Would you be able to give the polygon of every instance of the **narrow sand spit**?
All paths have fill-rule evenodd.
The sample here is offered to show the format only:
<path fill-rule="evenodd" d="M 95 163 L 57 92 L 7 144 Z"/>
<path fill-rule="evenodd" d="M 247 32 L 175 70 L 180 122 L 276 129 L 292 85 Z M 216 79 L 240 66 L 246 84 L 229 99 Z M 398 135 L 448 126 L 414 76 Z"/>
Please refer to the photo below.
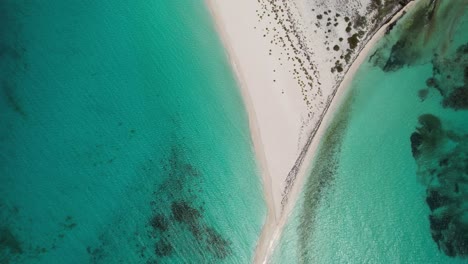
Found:
<path fill-rule="evenodd" d="M 374 46 L 384 35 L 388 25 L 400 17 L 406 11 L 414 6 L 416 2 L 411 2 L 402 9 L 387 23 L 380 28 L 365 45 L 346 72 L 343 72 L 341 80 L 321 78 L 313 64 L 303 64 L 309 54 L 305 52 L 295 52 L 296 57 L 292 59 L 289 53 L 272 48 L 273 39 L 265 38 L 266 34 L 260 34 L 257 28 L 263 16 L 274 16 L 274 13 L 258 13 L 262 8 L 261 1 L 243 0 L 232 1 L 220 0 L 206 0 L 208 6 L 237 78 L 248 115 L 253 144 L 260 167 L 268 211 L 267 218 L 257 245 L 254 258 L 254 263 L 267 263 L 286 223 L 298 196 L 319 143 L 341 102 L 347 93 L 347 89 L 357 70 Z M 305 81 L 311 79 L 318 83 L 322 91 L 324 100 L 311 106 L 307 98 L 309 91 L 304 92 L 306 88 Z M 306 73 L 310 72 L 312 76 L 291 75 L 291 71 L 296 74 L 298 61 Z M 288 180 L 292 168 L 296 170 L 294 184 L 290 184 Z M 314 54 L 318 61 L 325 61 L 327 54 Z M 292 47 L 295 43 L 301 45 L 302 40 L 299 36 L 296 42 L 291 40 Z M 283 29 L 273 27 L 271 30 L 277 32 Z M 312 44 L 321 45 L 320 39 L 316 44 Z M 323 111 L 315 114 L 314 111 Z M 305 33 L 300 31 L 293 33 Z"/>

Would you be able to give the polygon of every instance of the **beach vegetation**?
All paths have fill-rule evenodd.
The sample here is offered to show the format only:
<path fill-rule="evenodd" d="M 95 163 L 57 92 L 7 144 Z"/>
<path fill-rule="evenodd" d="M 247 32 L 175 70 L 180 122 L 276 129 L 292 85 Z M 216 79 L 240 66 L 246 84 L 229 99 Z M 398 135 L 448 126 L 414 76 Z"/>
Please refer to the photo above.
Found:
<path fill-rule="evenodd" d="M 344 58 L 347 64 L 348 63 L 349 63 L 351 59 L 351 52 L 353 52 L 349 49 L 347 49 L 347 51 L 345 55 L 344 54 Z"/>
<path fill-rule="evenodd" d="M 354 21 L 354 27 L 357 29 L 363 29 L 367 27 L 367 20 L 365 16 L 362 16 L 358 14 L 357 15 Z"/>
<path fill-rule="evenodd" d="M 359 35 L 356 33 L 354 34 L 346 40 L 348 40 L 348 43 L 351 50 L 354 50 L 357 46 L 359 42 Z"/>

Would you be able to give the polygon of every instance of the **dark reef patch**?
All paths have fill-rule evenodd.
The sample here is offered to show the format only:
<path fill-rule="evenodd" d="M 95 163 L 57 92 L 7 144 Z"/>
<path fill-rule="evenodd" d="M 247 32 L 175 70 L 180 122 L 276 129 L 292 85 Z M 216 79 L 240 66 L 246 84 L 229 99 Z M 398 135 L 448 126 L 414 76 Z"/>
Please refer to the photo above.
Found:
<path fill-rule="evenodd" d="M 437 145 L 442 139 L 444 135 L 442 128 L 441 121 L 435 116 L 431 114 L 424 114 L 419 117 L 419 122 L 420 126 L 416 128 L 416 132 L 412 133 L 410 138 L 413 157 L 418 158 L 422 152 L 429 153 L 433 151 L 437 146 Z"/>
<path fill-rule="evenodd" d="M 231 242 L 223 238 L 215 229 L 209 227 L 207 228 L 206 229 L 206 242 L 208 251 L 212 253 L 216 258 L 221 259 L 225 259 L 230 253 L 231 255 L 231 250 L 230 248 Z"/>
<path fill-rule="evenodd" d="M 155 247 L 155 252 L 157 256 L 162 257 L 170 256 L 173 252 L 173 246 L 168 242 L 163 239 L 156 242 Z"/>
<path fill-rule="evenodd" d="M 23 253 L 23 248 L 20 241 L 18 239 L 9 228 L 5 227 L 0 227 L 0 262 L 3 263 L 8 263 L 8 261 L 12 259 L 14 255 L 19 255 Z"/>
<path fill-rule="evenodd" d="M 232 254 L 231 242 L 225 238 L 213 227 L 208 224 L 204 217 L 204 213 L 203 202 L 198 195 L 203 192 L 203 175 L 193 164 L 189 163 L 188 152 L 190 150 L 183 147 L 173 146 L 170 150 L 169 156 L 158 165 L 166 176 L 166 180 L 156 187 L 153 193 L 154 198 L 150 203 L 152 215 L 147 224 L 147 238 L 154 243 L 154 248 L 153 252 L 148 254 L 142 252 L 141 256 L 147 261 L 158 261 L 170 256 L 174 253 L 174 248 L 177 247 L 180 254 L 188 254 L 199 255 L 200 259 L 205 259 L 209 255 L 214 259 L 224 259 Z M 146 252 L 147 248 L 142 248 L 141 251 Z"/>
<path fill-rule="evenodd" d="M 159 160 L 155 159 L 146 159 L 136 171 L 146 178 L 156 178 L 157 180 L 154 184 L 147 187 L 149 199 L 146 207 L 149 211 L 148 217 L 144 226 L 137 225 L 134 230 L 128 230 L 128 225 L 117 218 L 112 228 L 103 230 L 97 241 L 87 247 L 90 263 L 100 263 L 113 260 L 125 261 L 123 257 L 113 253 L 117 247 L 114 240 L 115 236 L 129 235 L 130 245 L 142 263 L 165 263 L 169 258 L 174 256 L 177 248 L 177 255 L 186 256 L 192 256 L 191 259 L 208 260 L 224 259 L 232 255 L 231 242 L 227 239 L 206 220 L 204 214 L 204 202 L 199 195 L 203 193 L 203 186 L 204 180 L 203 174 L 190 160 L 190 149 L 179 143 L 183 140 L 174 140 L 174 144 L 167 150 L 167 156 Z"/>
<path fill-rule="evenodd" d="M 418 91 L 418 96 L 421 101 L 425 101 L 429 94 L 429 89 L 422 89 Z"/>
<path fill-rule="evenodd" d="M 461 110 L 461 109 L 465 110 L 468 109 L 468 87 L 459 87 L 461 88 L 457 88 L 453 91 L 446 97 L 443 100 L 443 106 L 452 108 L 456 110 Z"/>
<path fill-rule="evenodd" d="M 90 263 L 101 263 L 104 258 L 106 257 L 106 253 L 103 246 L 101 246 L 94 248 L 90 247 L 86 247 L 88 248 L 86 249 L 90 259 Z"/>
<path fill-rule="evenodd" d="M 163 215 L 161 214 L 157 214 L 151 219 L 150 224 L 153 228 L 153 229 L 163 231 L 167 231 L 169 226 L 169 222 L 167 218 Z"/>
<path fill-rule="evenodd" d="M 196 209 L 190 206 L 187 202 L 183 201 L 179 201 L 177 202 L 173 202 L 171 205 L 171 210 L 174 217 L 177 222 L 186 223 L 184 224 L 192 225 L 196 223 L 201 216 L 200 212 Z"/>
<path fill-rule="evenodd" d="M 417 158 L 420 154 L 419 148 L 423 142 L 422 137 L 419 133 L 415 132 L 410 137 L 412 153 L 413 157 Z"/>
<path fill-rule="evenodd" d="M 441 194 L 441 193 L 436 190 L 432 189 L 433 190 L 428 190 L 428 192 L 426 198 L 426 202 L 428 205 L 431 211 L 433 211 L 437 209 L 438 208 L 445 206 L 451 202 L 450 198 Z M 431 216 L 432 218 L 434 217 L 432 216 Z"/>
<path fill-rule="evenodd" d="M 399 70 L 401 68 L 407 63 L 405 57 L 406 41 L 402 40 L 398 41 L 397 42 L 397 43 L 392 46 L 391 52 L 389 57 L 383 68 L 383 70 L 387 72 Z"/>
<path fill-rule="evenodd" d="M 380 53 L 387 47 L 381 50 L 377 50 L 373 61 L 374 65 L 379 67 L 386 72 L 397 71 L 406 65 L 414 63 L 417 60 L 419 51 L 413 49 L 413 47 L 417 45 L 418 41 L 417 37 L 424 27 L 427 23 L 426 18 L 427 8 L 420 8 L 413 15 L 414 19 L 408 24 L 406 24 L 407 28 L 398 40 L 392 45 L 390 53 L 388 56 Z M 390 33 L 392 29 L 398 25 L 399 20 L 387 27 L 387 33 Z"/>
<path fill-rule="evenodd" d="M 429 88 L 435 88 L 442 97 L 442 107 L 449 108 L 456 110 L 468 110 L 468 43 L 458 47 L 454 53 L 448 56 L 443 57 L 436 54 L 432 61 L 432 76 L 427 79 L 426 84 Z"/>
<path fill-rule="evenodd" d="M 442 252 L 451 257 L 468 257 L 468 144 L 468 134 L 458 134 L 453 131 L 447 131 L 443 128 L 441 120 L 433 115 L 426 114 L 419 117 L 420 125 L 410 137 L 412 152 L 418 166 L 418 176 L 426 188 L 426 202 L 431 212 L 429 216 L 430 230 L 432 238 Z"/>
<path fill-rule="evenodd" d="M 15 228 L 14 224 L 18 217 L 19 209 L 15 206 L 10 205 L 0 200 L 0 263 L 4 263 L 8 264 L 21 259 L 27 252 L 27 246 L 20 235 Z"/>
<path fill-rule="evenodd" d="M 41 256 L 55 249 L 59 243 L 61 243 L 66 233 L 75 228 L 76 224 L 71 217 L 66 217 L 64 222 L 58 224 L 56 233 L 45 234 L 46 239 L 39 244 L 38 242 L 34 243 L 31 238 L 31 233 L 35 233 L 40 226 L 30 225 L 24 225 L 25 222 L 30 223 L 31 219 L 24 219 L 20 209 L 15 205 L 7 203 L 2 203 L 0 200 L 0 263 L 21 263 L 33 261 L 37 261 Z"/>
<path fill-rule="evenodd" d="M 454 31 L 449 29 L 456 28 L 462 19 L 459 19 L 463 13 L 459 11 L 465 9 L 466 1 L 462 0 L 455 0 L 448 2 L 437 0 L 420 1 L 421 2 L 411 15 L 412 19 L 402 19 L 388 27 L 387 31 L 391 30 L 399 36 L 397 40 L 388 42 L 388 46 L 380 47 L 371 60 L 374 66 L 378 67 L 387 72 L 396 71 L 407 65 L 416 65 L 430 62 L 430 59 L 433 54 L 445 54 L 450 46 L 450 42 L 453 38 Z M 371 1 L 377 5 L 372 9 L 378 9 L 380 5 L 376 3 L 381 1 Z M 390 47 L 390 54 L 386 53 Z M 466 52 L 466 48 L 460 50 Z M 393 1 L 384 1 L 388 3 Z"/>

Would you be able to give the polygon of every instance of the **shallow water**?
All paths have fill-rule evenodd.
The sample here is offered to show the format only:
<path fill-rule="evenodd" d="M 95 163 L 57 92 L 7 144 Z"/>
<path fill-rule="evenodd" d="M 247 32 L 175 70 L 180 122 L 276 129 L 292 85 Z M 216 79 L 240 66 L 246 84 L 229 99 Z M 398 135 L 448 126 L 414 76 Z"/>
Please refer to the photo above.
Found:
<path fill-rule="evenodd" d="M 0 1 L 1 25 L 0 34 L 0 263 L 245 263 L 250 261 L 265 214 L 265 207 L 249 134 L 246 114 L 235 82 L 203 1 Z"/>
<path fill-rule="evenodd" d="M 327 131 L 304 188 L 273 257 L 273 263 L 465 263 L 468 256 L 468 147 L 467 143 L 468 131 L 467 69 L 468 65 L 468 14 L 466 1 L 441 1 L 439 5 L 406 15 L 397 25 L 378 45 L 358 71 L 348 95 Z M 427 6 L 430 1 L 422 1 L 421 6 Z"/>

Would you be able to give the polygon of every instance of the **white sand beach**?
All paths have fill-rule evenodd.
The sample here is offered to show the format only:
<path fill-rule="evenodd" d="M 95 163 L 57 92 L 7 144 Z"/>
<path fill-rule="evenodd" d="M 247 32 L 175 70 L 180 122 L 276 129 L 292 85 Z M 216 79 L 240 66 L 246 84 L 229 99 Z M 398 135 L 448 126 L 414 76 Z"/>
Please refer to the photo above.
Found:
<path fill-rule="evenodd" d="M 267 1 L 238 0 L 234 1 L 220 0 L 206 0 L 238 80 L 247 110 L 252 138 L 264 185 L 265 198 L 268 208 L 268 215 L 259 240 L 255 254 L 254 263 L 266 263 L 277 241 L 298 196 L 321 138 L 340 103 L 346 94 L 346 90 L 359 66 L 377 41 L 385 34 L 386 25 L 377 32 L 370 32 L 362 37 L 361 43 L 355 48 L 346 48 L 351 42 L 341 41 L 351 37 L 359 28 L 348 30 L 347 13 L 360 12 L 365 15 L 366 5 L 330 10 L 319 1 L 316 5 L 320 15 L 312 15 L 306 3 L 300 0 L 273 4 Z M 399 17 L 403 13 L 402 9 L 393 19 Z M 404 8 L 406 9 L 414 5 L 414 1 Z M 315 22 L 310 20 L 312 16 L 317 18 Z M 335 0 L 336 4 L 338 7 L 341 0 Z M 325 20 L 322 13 L 330 16 Z M 330 23 L 324 21 L 335 22 L 334 26 Z"/>

